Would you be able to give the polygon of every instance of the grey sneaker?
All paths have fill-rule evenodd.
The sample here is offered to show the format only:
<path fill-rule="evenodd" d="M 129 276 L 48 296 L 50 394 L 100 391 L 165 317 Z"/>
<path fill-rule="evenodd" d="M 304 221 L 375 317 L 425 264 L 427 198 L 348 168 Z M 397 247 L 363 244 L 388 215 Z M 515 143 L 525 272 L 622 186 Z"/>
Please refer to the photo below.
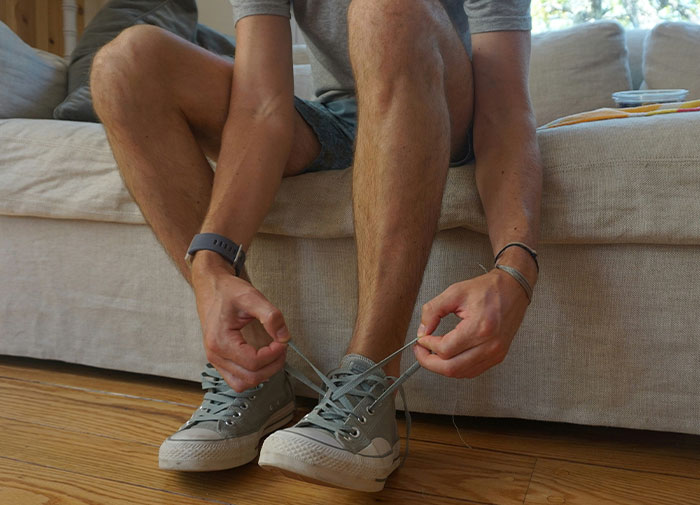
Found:
<path fill-rule="evenodd" d="M 319 404 L 295 426 L 275 432 L 266 439 L 260 452 L 259 465 L 264 468 L 280 470 L 289 476 L 312 482 L 357 490 L 374 492 L 382 490 L 387 478 L 400 464 L 400 443 L 395 416 L 394 396 L 390 393 L 417 368 L 412 368 L 393 384 L 379 367 L 387 360 L 377 364 L 364 356 L 353 354 L 344 357 L 339 368 L 323 378 L 327 388 Z"/>
<path fill-rule="evenodd" d="M 201 405 L 181 428 L 162 443 L 159 453 L 159 465 L 161 469 L 188 471 L 206 471 L 228 469 L 248 463 L 257 457 L 260 438 L 283 426 L 292 420 L 294 411 L 294 395 L 285 371 L 280 371 L 268 380 L 254 388 L 238 393 L 229 387 L 212 365 L 208 364 L 202 375 L 202 387 L 207 391 Z"/>

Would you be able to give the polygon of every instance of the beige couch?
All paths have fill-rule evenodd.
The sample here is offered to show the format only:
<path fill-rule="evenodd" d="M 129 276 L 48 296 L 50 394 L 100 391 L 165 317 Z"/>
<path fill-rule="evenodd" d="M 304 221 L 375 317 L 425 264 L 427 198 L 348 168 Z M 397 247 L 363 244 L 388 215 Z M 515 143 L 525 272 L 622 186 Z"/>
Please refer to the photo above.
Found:
<path fill-rule="evenodd" d="M 500 416 L 700 433 L 700 290 L 696 274 L 700 256 L 700 153 L 697 148 L 700 129 L 700 112 L 655 117 L 605 121 L 540 131 L 538 135 L 544 163 L 544 183 L 541 258 L 542 272 L 531 308 L 505 362 L 474 380 L 450 380 L 422 370 L 406 384 L 410 408 L 415 411 L 480 416 Z M 122 184 L 101 125 L 17 118 L 0 120 L 0 314 L 0 353 L 61 360 L 109 368 L 196 380 L 204 359 L 193 295 L 151 233 Z M 248 264 L 257 286 L 282 308 L 297 343 L 322 370 L 336 366 L 351 333 L 355 307 L 355 260 L 350 199 L 350 171 L 309 174 L 285 180 L 273 209 L 251 249 Z M 642 69 L 644 31 L 625 34 L 617 24 L 603 23 L 534 38 L 531 87 L 539 124 L 566 114 L 609 105 L 611 92 L 639 85 L 643 77 L 654 76 L 654 68 Z M 475 187 L 472 166 L 450 169 L 440 225 L 417 306 L 456 281 L 477 275 L 491 257 L 484 216 Z M 308 92 L 307 67 L 297 67 L 299 89 Z M 696 80 L 663 85 L 691 88 L 691 97 L 700 98 Z M 646 52 L 650 57 L 662 50 L 649 38 Z M 409 334 L 414 334 L 418 320 L 417 308 Z M 404 366 L 414 361 L 407 353 Z"/>

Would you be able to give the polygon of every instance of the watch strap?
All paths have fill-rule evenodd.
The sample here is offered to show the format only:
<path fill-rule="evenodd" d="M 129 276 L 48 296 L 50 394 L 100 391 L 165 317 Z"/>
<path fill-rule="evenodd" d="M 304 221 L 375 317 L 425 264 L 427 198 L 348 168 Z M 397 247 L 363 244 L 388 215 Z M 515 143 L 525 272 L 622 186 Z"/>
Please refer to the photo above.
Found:
<path fill-rule="evenodd" d="M 245 253 L 241 246 L 221 235 L 214 233 L 202 233 L 194 236 L 186 254 L 185 260 L 190 267 L 195 253 L 200 250 L 208 250 L 216 252 L 233 265 L 237 276 L 239 276 L 243 267 L 246 257 Z"/>

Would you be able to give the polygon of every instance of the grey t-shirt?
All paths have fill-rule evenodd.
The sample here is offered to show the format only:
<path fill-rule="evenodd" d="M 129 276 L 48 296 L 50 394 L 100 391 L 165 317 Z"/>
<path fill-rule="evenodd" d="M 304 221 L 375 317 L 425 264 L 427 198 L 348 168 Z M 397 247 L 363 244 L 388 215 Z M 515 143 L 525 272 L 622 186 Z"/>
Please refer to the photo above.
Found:
<path fill-rule="evenodd" d="M 233 7 L 234 23 L 246 16 L 265 14 L 290 17 L 290 6 L 293 6 L 294 16 L 305 38 L 310 54 L 310 60 L 315 93 L 319 101 L 326 102 L 354 95 L 354 83 L 348 51 L 347 10 L 351 0 L 294 0 L 290 3 L 290 0 L 230 0 Z M 471 55 L 471 43 L 470 34 L 494 31 L 519 30 L 531 30 L 530 0 L 441 0 L 467 50 Z"/>

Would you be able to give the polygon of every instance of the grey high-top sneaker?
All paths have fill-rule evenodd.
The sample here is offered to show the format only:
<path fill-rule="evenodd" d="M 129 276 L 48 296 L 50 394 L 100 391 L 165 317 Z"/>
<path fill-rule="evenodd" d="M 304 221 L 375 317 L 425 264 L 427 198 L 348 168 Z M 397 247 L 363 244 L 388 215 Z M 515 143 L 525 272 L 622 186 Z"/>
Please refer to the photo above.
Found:
<path fill-rule="evenodd" d="M 228 469 L 248 463 L 257 457 L 260 438 L 285 425 L 294 417 L 294 397 L 292 388 L 285 372 L 281 371 L 257 387 L 238 393 L 231 389 L 212 365 L 208 364 L 202 375 L 202 388 L 206 390 L 202 404 L 179 430 L 164 441 L 159 450 L 159 465 L 161 469 L 188 471 L 204 471 Z"/>
<path fill-rule="evenodd" d="M 258 465 L 268 469 L 277 469 L 290 476 L 317 483 L 364 491 L 380 491 L 384 486 L 386 479 L 400 464 L 400 440 L 398 435 L 391 381 L 373 361 L 361 355 L 352 354 L 344 357 L 339 368 L 330 373 L 325 381 L 327 389 L 319 404 L 295 426 L 275 432 L 266 439 L 262 447 Z"/>

